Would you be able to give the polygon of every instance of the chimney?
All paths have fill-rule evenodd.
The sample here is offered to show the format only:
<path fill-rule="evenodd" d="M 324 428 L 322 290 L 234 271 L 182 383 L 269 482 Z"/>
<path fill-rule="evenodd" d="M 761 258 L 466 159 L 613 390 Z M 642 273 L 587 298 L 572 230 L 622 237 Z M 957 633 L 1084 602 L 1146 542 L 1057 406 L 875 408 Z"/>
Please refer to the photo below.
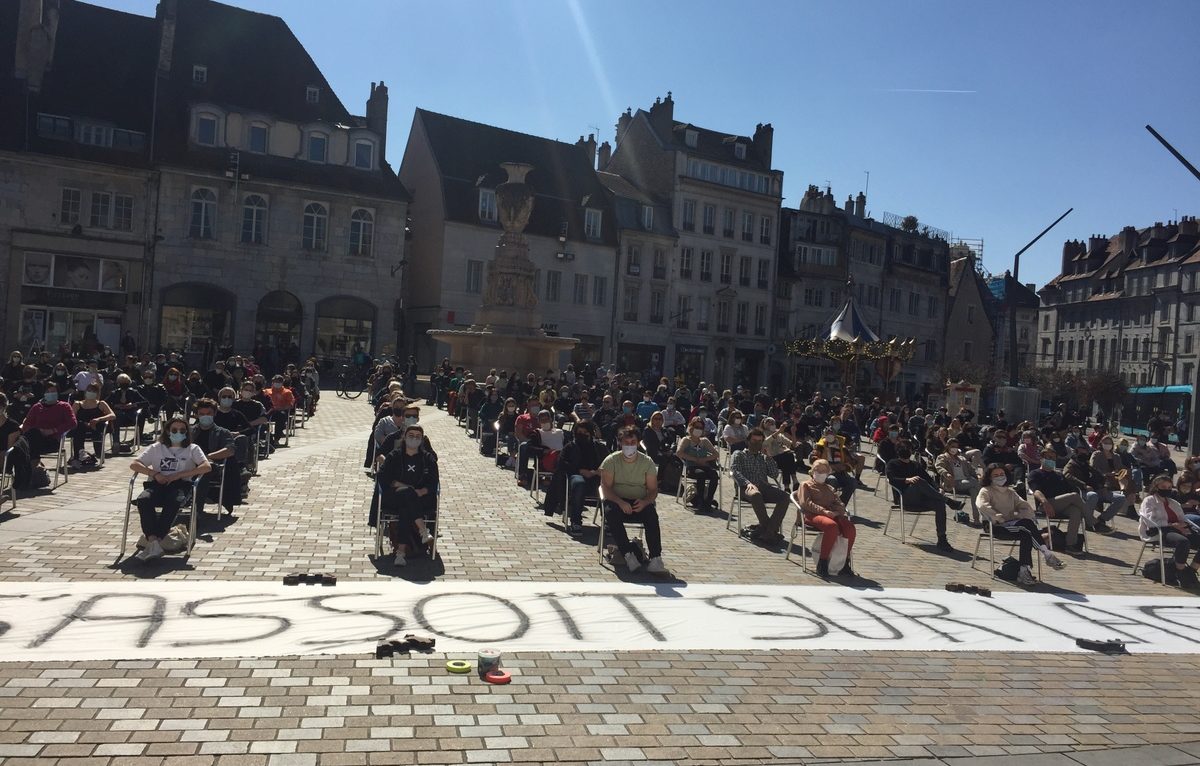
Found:
<path fill-rule="evenodd" d="M 665 99 L 657 99 L 649 111 L 650 121 L 661 138 L 670 140 L 673 134 L 674 127 L 672 94 L 669 90 Z"/>
<path fill-rule="evenodd" d="M 632 121 L 632 117 L 631 108 L 627 107 L 626 111 L 620 115 L 616 127 L 616 133 L 614 142 L 619 146 L 621 140 L 626 130 Z"/>
<path fill-rule="evenodd" d="M 156 17 L 160 23 L 160 36 L 157 68 L 160 75 L 166 75 L 171 71 L 173 60 L 173 51 L 177 20 L 177 0 L 160 0 L 156 10 Z"/>
<path fill-rule="evenodd" d="M 831 215 L 836 208 L 836 203 L 830 189 L 828 190 L 822 195 L 822 205 L 821 212 L 825 215 Z"/>
<path fill-rule="evenodd" d="M 1181 216 L 1179 223 L 1179 234 L 1188 235 L 1194 236 L 1200 233 L 1200 228 L 1195 217 Z"/>
<path fill-rule="evenodd" d="M 757 154 L 762 157 L 768 169 L 771 165 L 773 141 L 773 128 L 770 123 L 764 124 L 757 124 L 753 139 L 753 143 Z"/>
<path fill-rule="evenodd" d="M 1135 249 L 1138 238 L 1138 233 L 1136 228 L 1132 226 L 1125 226 L 1120 233 L 1120 239 L 1121 251 L 1126 253 L 1131 252 Z"/>
<path fill-rule="evenodd" d="M 596 158 L 596 143 L 594 134 L 589 134 L 586 139 L 581 135 L 577 142 L 576 146 L 580 147 L 587 159 L 589 167 L 595 168 Z"/>
<path fill-rule="evenodd" d="M 34 94 L 40 91 L 44 75 L 50 65 L 54 51 L 60 7 L 59 0 L 20 0 L 18 12 L 18 27 L 16 36 L 13 74 L 16 79 L 25 79 L 28 90 Z"/>
<path fill-rule="evenodd" d="M 606 141 L 600 145 L 599 150 L 598 163 L 597 170 L 605 170 L 610 162 L 611 156 L 611 145 Z"/>
<path fill-rule="evenodd" d="M 844 206 L 844 211 L 848 214 L 854 214 L 854 208 L 855 204 L 853 196 L 848 196 L 847 200 Z"/>
<path fill-rule="evenodd" d="M 866 198 L 864 193 L 860 191 L 855 200 L 855 215 L 861 218 L 866 218 L 865 212 Z"/>
<path fill-rule="evenodd" d="M 388 89 L 382 80 L 377 84 L 372 81 L 369 97 L 366 104 L 366 120 L 368 129 L 377 134 L 380 140 L 379 161 L 381 165 L 386 159 L 386 137 L 388 113 Z"/>

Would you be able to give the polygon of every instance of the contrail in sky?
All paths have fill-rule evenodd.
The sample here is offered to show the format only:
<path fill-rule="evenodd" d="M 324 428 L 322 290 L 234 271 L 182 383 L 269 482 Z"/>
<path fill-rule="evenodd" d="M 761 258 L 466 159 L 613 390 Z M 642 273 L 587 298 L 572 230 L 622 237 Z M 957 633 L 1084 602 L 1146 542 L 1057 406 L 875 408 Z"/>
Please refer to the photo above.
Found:
<path fill-rule="evenodd" d="M 951 94 L 973 94 L 979 92 L 975 90 L 932 89 L 900 88 L 888 88 L 886 92 L 907 93 L 928 93 Z"/>

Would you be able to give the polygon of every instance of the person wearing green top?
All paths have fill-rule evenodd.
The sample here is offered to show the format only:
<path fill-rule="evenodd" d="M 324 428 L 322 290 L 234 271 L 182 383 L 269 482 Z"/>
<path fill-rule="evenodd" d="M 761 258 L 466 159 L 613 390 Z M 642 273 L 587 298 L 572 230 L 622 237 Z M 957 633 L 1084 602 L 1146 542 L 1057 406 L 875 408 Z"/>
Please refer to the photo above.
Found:
<path fill-rule="evenodd" d="M 652 573 L 662 573 L 667 571 L 663 561 L 659 521 L 654 503 L 658 493 L 657 480 L 657 466 L 649 456 L 638 451 L 639 433 L 635 427 L 625 427 L 619 431 L 617 441 L 619 450 L 609 455 L 600 465 L 601 483 L 600 489 L 605 508 L 605 523 L 630 572 L 636 572 L 642 565 L 627 534 L 625 522 L 643 523 L 650 559 L 645 569 Z"/>

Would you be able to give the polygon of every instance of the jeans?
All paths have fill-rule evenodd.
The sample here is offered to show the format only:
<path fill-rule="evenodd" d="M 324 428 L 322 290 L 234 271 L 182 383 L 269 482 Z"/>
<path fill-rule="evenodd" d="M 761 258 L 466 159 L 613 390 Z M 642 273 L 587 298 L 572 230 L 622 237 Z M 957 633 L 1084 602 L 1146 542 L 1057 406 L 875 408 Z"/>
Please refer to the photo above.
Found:
<path fill-rule="evenodd" d="M 143 533 L 147 538 L 154 537 L 162 540 L 168 534 L 181 507 L 181 500 L 185 499 L 190 489 L 190 482 L 184 478 L 163 485 L 152 481 L 146 483 L 146 489 L 133 501 L 138 509 Z M 161 515 L 155 511 L 158 507 L 162 508 Z"/>
<path fill-rule="evenodd" d="M 584 504 L 585 499 L 589 494 L 595 496 L 598 492 L 601 477 L 595 476 L 588 478 L 576 474 L 569 477 L 568 486 L 568 516 L 572 524 L 581 524 Z"/>
<path fill-rule="evenodd" d="M 605 501 L 604 520 L 608 531 L 621 554 L 629 553 L 635 549 L 629 539 L 625 526 L 626 522 L 644 524 L 647 552 L 651 558 L 661 556 L 662 550 L 660 525 L 655 505 L 651 504 L 640 511 L 632 514 L 625 514 L 613 501 Z"/>
<path fill-rule="evenodd" d="M 1087 524 L 1089 530 L 1098 522 L 1106 524 L 1125 509 L 1128 504 L 1128 500 L 1124 494 L 1120 492 L 1105 493 L 1110 496 L 1106 498 L 1094 491 L 1089 491 L 1084 496 Z M 1094 515 L 1103 500 L 1110 504 L 1096 519 Z"/>
<path fill-rule="evenodd" d="M 1069 493 L 1050 499 L 1050 503 L 1054 511 L 1054 515 L 1047 518 L 1066 515 L 1068 519 L 1068 530 L 1066 536 L 1067 547 L 1073 547 L 1077 544 L 1079 529 L 1084 523 L 1085 518 L 1091 518 L 1083 498 L 1076 493 Z"/>
<path fill-rule="evenodd" d="M 1193 532 L 1186 534 L 1173 527 L 1161 527 L 1164 549 L 1174 548 L 1173 558 L 1176 565 L 1185 565 L 1187 561 L 1187 556 L 1190 548 L 1195 548 L 1197 552 L 1193 559 L 1193 563 L 1200 563 L 1200 533 Z"/>
<path fill-rule="evenodd" d="M 967 495 L 971 505 L 973 521 L 978 522 L 980 518 L 976 502 L 977 495 L 980 488 L 980 483 L 977 479 L 969 478 L 955 479 L 955 489 L 957 493 Z"/>
<path fill-rule="evenodd" d="M 850 473 L 845 472 L 841 473 L 831 473 L 827 482 L 838 490 L 840 499 L 845 506 L 849 506 L 850 500 L 857 488 L 857 479 Z"/>
<path fill-rule="evenodd" d="M 789 495 L 781 489 L 766 484 L 757 486 L 758 492 L 752 495 L 746 494 L 745 489 L 740 490 L 742 499 L 750 504 L 759 522 L 759 535 L 778 535 L 789 506 Z M 765 509 L 768 502 L 775 504 L 773 513 L 768 517 Z"/>

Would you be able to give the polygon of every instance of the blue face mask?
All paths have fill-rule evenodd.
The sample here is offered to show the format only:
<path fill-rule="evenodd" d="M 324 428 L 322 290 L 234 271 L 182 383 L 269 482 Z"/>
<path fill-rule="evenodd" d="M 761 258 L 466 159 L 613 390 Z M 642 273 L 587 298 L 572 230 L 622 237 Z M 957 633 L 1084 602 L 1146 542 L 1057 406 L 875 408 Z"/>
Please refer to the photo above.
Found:
<path fill-rule="evenodd" d="M 235 401 L 231 398 L 226 398 L 220 398 L 220 406 L 225 409 L 230 409 Z"/>
<path fill-rule="evenodd" d="M 177 445 L 181 444 L 187 437 L 187 435 L 183 433 L 177 432 L 173 432 L 169 434 L 169 438 L 173 445 Z"/>
<path fill-rule="evenodd" d="M 202 415 L 198 417 L 198 421 L 199 425 L 206 428 L 212 426 L 214 421 L 214 417 L 210 415 Z"/>
<path fill-rule="evenodd" d="M 1056 466 L 1056 461 L 1052 459 L 1043 459 L 1041 462 L 1043 468 L 1049 470 L 1053 470 Z"/>
<path fill-rule="evenodd" d="M 52 404 L 58 402 L 58 394 L 55 392 L 48 392 L 44 394 L 44 402 L 47 404 Z"/>

